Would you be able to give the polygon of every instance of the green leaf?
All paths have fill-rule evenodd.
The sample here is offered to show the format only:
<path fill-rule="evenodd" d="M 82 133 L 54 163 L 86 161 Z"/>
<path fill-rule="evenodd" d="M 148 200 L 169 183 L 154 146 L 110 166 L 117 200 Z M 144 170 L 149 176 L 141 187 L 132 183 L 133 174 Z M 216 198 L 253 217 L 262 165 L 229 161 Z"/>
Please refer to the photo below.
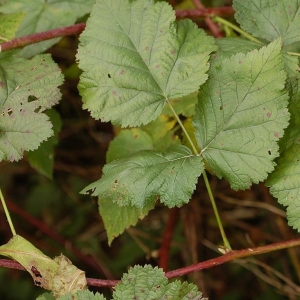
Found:
<path fill-rule="evenodd" d="M 258 49 L 262 47 L 262 45 L 242 38 L 236 37 L 234 38 L 220 38 L 216 39 L 216 43 L 218 47 L 218 51 L 213 56 L 212 54 L 212 58 L 216 58 L 216 56 L 220 56 L 220 54 L 224 57 L 229 57 L 240 52 L 245 54 L 255 49 Z"/>
<path fill-rule="evenodd" d="M 18 13 L 10 14 L 1 14 L 0 17 L 0 40 L 5 41 L 7 41 L 13 39 L 19 26 L 25 15 L 25 14 L 21 12 L 16 12 Z"/>
<path fill-rule="evenodd" d="M 288 78 L 286 87 L 289 91 L 290 95 L 289 111 L 291 115 L 290 119 L 290 123 L 288 127 L 285 131 L 284 137 L 280 141 L 280 151 L 282 152 L 287 149 L 295 143 L 299 144 L 300 138 L 300 134 L 299 130 L 300 126 L 300 80 L 298 59 L 285 53 L 283 54 L 285 61 L 285 71 L 287 72 Z"/>
<path fill-rule="evenodd" d="M 278 156 L 278 139 L 283 136 L 283 129 L 288 126 L 289 114 L 287 108 L 288 93 L 284 90 L 286 76 L 283 70 L 284 64 L 281 54 L 280 39 L 259 50 L 254 50 L 245 55 L 240 53 L 214 64 L 209 73 L 209 79 L 201 90 L 194 120 L 194 125 L 196 129 L 195 136 L 204 159 L 217 176 L 227 178 L 234 190 L 250 188 L 252 182 L 256 183 L 265 179 L 274 168 L 274 158 Z"/>
<path fill-rule="evenodd" d="M 106 298 L 104 298 L 104 296 L 98 293 L 95 294 L 90 291 L 87 290 L 83 291 L 78 291 L 75 295 L 69 294 L 63 296 L 57 299 L 60 300 L 106 300 Z"/>
<path fill-rule="evenodd" d="M 33 279 L 36 285 L 38 285 L 51 291 L 53 287 L 52 280 L 58 269 L 58 264 L 53 260 L 44 254 L 32 244 L 22 237 L 16 234 L 8 243 L 0 247 L 0 255 L 8 257 L 18 262 L 29 272 Z"/>
<path fill-rule="evenodd" d="M 198 152 L 200 152 L 201 148 L 200 150 L 198 146 L 197 148 L 197 143 L 195 137 L 195 129 L 193 125 L 193 120 L 190 118 L 186 118 L 188 119 L 184 120 L 183 124 L 191 140 L 195 146 Z M 188 147 L 192 150 L 190 142 L 187 138 L 185 134 L 183 134 L 182 139 L 182 144 Z"/>
<path fill-rule="evenodd" d="M 142 299 L 159 299 L 186 300 L 190 299 L 199 300 L 204 299 L 201 292 L 198 291 L 196 286 L 192 284 L 182 283 L 179 281 L 175 281 L 171 283 L 168 283 L 168 279 L 166 278 L 162 269 L 154 268 L 149 265 L 143 267 L 138 265 L 130 269 L 128 273 L 123 275 L 121 282 L 116 286 L 113 295 L 113 300 Z"/>
<path fill-rule="evenodd" d="M 42 295 L 38 296 L 39 297 L 35 299 L 37 300 L 55 300 L 55 299 L 51 293 L 43 293 Z"/>
<path fill-rule="evenodd" d="M 114 238 L 115 238 L 122 233 L 129 227 L 137 224 L 138 220 L 143 218 L 147 215 L 150 210 L 154 208 L 154 203 L 151 203 L 145 207 L 141 208 L 134 206 L 120 206 L 116 203 L 113 203 L 110 199 L 104 198 L 105 199 L 99 198 L 98 202 L 99 206 L 99 212 L 101 216 L 107 233 L 109 246 Z"/>
<path fill-rule="evenodd" d="M 47 141 L 45 141 L 41 144 L 37 150 L 29 152 L 26 155 L 31 166 L 50 179 L 52 179 L 53 168 L 54 158 L 54 148 L 58 141 L 58 134 L 61 128 L 62 124 L 59 114 L 54 110 L 49 110 L 44 113 L 49 117 L 49 118 L 53 126 L 54 136 L 50 137 Z"/>
<path fill-rule="evenodd" d="M 48 1 L 42 0 L 38 1 L 26 0 L 15 0 L 13 1 L 8 1 L 0 6 L 0 11 L 7 14 L 24 12 L 26 14 L 17 32 L 17 37 L 20 37 L 36 33 L 71 25 L 73 25 L 77 19 L 90 12 L 90 11 L 95 0 L 75 0 L 53 1 Z M 31 57 L 46 50 L 58 42 L 59 38 L 52 39 L 24 47 L 24 57 Z"/>
<path fill-rule="evenodd" d="M 1 67 L 0 74 L 0 113 L 1 117 L 0 122 L 0 160 L 8 160 L 13 161 L 21 159 L 24 151 L 29 151 L 37 149 L 41 142 L 45 141 L 53 134 L 52 125 L 48 117 L 42 112 L 59 102 L 61 95 L 58 86 L 64 82 L 60 71 L 49 55 L 44 55 L 36 56 L 30 60 L 7 55 L 3 57 L 0 55 L 0 63 Z"/>
<path fill-rule="evenodd" d="M 290 147 L 282 154 L 277 163 L 277 166 L 274 172 L 271 173 L 265 184 L 270 187 L 270 191 L 272 195 L 278 199 L 279 203 L 287 207 L 287 212 L 288 224 L 299 231 L 300 231 L 300 187 L 299 179 L 300 167 L 300 143 L 298 140 L 298 144 L 295 144 Z"/>
<path fill-rule="evenodd" d="M 288 0 L 290 1 L 282 0 L 254 0 L 245 2 L 244 0 L 233 0 L 233 6 L 236 12 L 235 17 L 237 21 L 241 26 L 240 27 L 257 37 L 265 39 L 268 41 L 273 41 L 280 37 L 284 45 L 291 44 L 300 40 L 299 34 L 300 28 L 300 0 Z"/>
<path fill-rule="evenodd" d="M 33 279 L 35 284 L 46 289 L 51 290 L 53 294 L 56 298 L 69 292 L 74 293 L 85 288 L 87 284 L 84 272 L 75 267 L 65 256 L 61 255 L 53 260 L 44 254 L 28 241 L 19 235 L 15 235 L 8 243 L 0 247 L 0 255 L 2 255 L 13 259 L 18 262 L 29 272 Z"/>
<path fill-rule="evenodd" d="M 193 116 L 195 112 L 195 106 L 197 102 L 197 96 L 198 92 L 196 92 L 180 98 L 172 99 L 170 99 L 170 102 L 173 108 L 178 115 L 182 115 L 188 117 Z M 169 106 L 168 104 L 167 106 L 165 106 L 162 112 L 162 114 L 167 114 L 165 115 L 173 116 L 174 115 Z"/>
<path fill-rule="evenodd" d="M 148 133 L 151 137 L 153 142 L 153 148 L 160 151 L 164 151 L 168 148 L 173 145 L 179 144 L 180 142 L 178 138 L 179 137 L 175 135 L 176 127 L 175 128 L 173 127 L 177 124 L 174 118 L 169 118 L 168 116 L 164 115 L 160 115 L 158 118 L 148 124 L 141 127 L 141 129 Z"/>
<path fill-rule="evenodd" d="M 114 160 L 118 159 L 125 158 L 139 151 L 144 150 L 153 150 L 153 144 L 151 136 L 144 131 L 138 128 L 134 128 L 129 130 L 122 130 L 117 137 L 115 137 L 113 141 L 110 142 L 109 148 L 106 155 L 106 159 L 108 163 Z"/>
<path fill-rule="evenodd" d="M 161 202 L 170 207 L 179 206 L 188 202 L 194 189 L 198 178 L 201 174 L 203 170 L 203 165 L 202 158 L 197 156 L 192 155 L 191 150 L 184 146 L 172 146 L 164 153 L 157 151 L 141 151 L 132 155 L 128 158 L 119 160 L 106 165 L 103 169 L 103 175 L 101 179 L 93 183 L 82 191 L 85 193 L 92 189 L 94 195 L 114 202 L 121 206 L 135 206 L 140 208 L 149 206 L 159 198 Z"/>
<path fill-rule="evenodd" d="M 83 99 L 83 107 L 89 110 L 94 118 L 119 124 L 123 127 L 144 125 L 158 117 L 164 107 L 166 99 L 184 96 L 197 90 L 199 86 L 205 82 L 207 78 L 208 62 L 209 54 L 216 49 L 213 38 L 209 37 L 193 23 L 189 20 L 185 20 L 175 23 L 175 15 L 170 5 L 165 2 L 158 2 L 139 0 L 134 1 L 114 0 L 99 0 L 94 7 L 88 20 L 86 28 L 80 37 L 80 44 L 78 53 L 79 67 L 84 71 L 80 78 L 79 89 Z"/>
<path fill-rule="evenodd" d="M 155 149 L 160 151 L 164 151 L 171 146 L 179 143 L 179 140 L 177 136 L 175 136 L 173 128 L 176 123 L 176 121 L 169 118 L 161 114 L 156 120 L 140 128 L 136 128 L 121 130 L 117 136 L 110 142 L 109 148 L 107 152 L 106 158 L 108 163 L 114 160 L 127 157 L 139 151 L 144 150 L 151 150 Z"/>

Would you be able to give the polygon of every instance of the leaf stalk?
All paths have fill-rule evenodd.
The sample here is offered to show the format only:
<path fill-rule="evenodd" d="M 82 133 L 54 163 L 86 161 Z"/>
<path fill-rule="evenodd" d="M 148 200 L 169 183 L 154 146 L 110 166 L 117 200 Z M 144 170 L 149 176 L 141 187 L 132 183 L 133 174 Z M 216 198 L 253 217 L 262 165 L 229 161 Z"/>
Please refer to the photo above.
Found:
<path fill-rule="evenodd" d="M 4 197 L 0 188 L 0 197 L 2 205 L 4 209 L 5 214 L 7 218 L 11 231 L 14 237 L 16 234 L 16 232 L 12 221 L 7 207 L 6 204 Z"/>
<path fill-rule="evenodd" d="M 250 40 L 259 44 L 263 44 L 262 42 L 246 32 L 237 26 L 226 20 L 218 16 L 216 16 L 212 19 L 216 22 L 218 22 L 226 26 L 227 26 L 240 34 L 246 38 Z"/>
<path fill-rule="evenodd" d="M 211 202 L 213 209 L 218 225 L 226 251 L 231 250 L 231 247 L 229 241 L 226 236 L 218 210 L 216 204 L 207 176 L 205 169 L 202 174 L 203 174 L 204 181 L 208 192 L 209 198 Z M 192 140 L 181 121 L 179 117 L 172 106 L 169 100 L 169 99 L 166 98 L 166 102 L 167 102 L 176 119 L 184 133 L 190 144 L 195 155 L 197 156 L 201 155 L 202 152 L 199 154 Z"/>
<path fill-rule="evenodd" d="M 172 106 L 169 100 L 169 99 L 166 98 L 166 102 L 168 103 L 170 109 L 174 115 L 178 123 L 183 131 L 191 146 L 194 153 L 194 154 L 198 156 L 199 155 L 197 150 L 187 131 L 186 130 L 179 117 Z"/>
<path fill-rule="evenodd" d="M 204 180 L 207 190 L 213 209 L 218 225 L 222 238 L 226 250 L 225 254 L 228 250 L 231 250 L 231 247 L 224 230 L 222 223 L 216 204 L 208 179 L 208 178 L 206 173 L 204 169 L 202 176 L 203 175 Z"/>

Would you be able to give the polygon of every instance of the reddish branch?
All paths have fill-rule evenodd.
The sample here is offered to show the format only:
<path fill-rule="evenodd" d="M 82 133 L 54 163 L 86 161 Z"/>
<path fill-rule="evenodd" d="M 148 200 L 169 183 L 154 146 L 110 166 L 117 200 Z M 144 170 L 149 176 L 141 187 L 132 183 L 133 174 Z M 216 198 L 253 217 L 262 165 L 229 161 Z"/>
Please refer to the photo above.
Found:
<path fill-rule="evenodd" d="M 119 280 L 107 280 L 99 279 L 87 278 L 87 283 L 89 286 L 106 287 L 112 287 L 118 284 Z M 15 261 L 6 259 L 0 259 L 0 267 L 4 267 L 12 269 L 16 269 L 24 271 L 26 271 L 26 270 L 22 265 Z"/>
<path fill-rule="evenodd" d="M 211 30 L 212 34 L 215 38 L 218 38 L 223 37 L 223 36 L 220 31 L 219 27 L 211 20 L 210 16 L 206 16 L 204 19 L 204 20 L 206 24 L 209 28 Z M 205 8 L 201 1 L 199 0 L 193 0 L 194 4 L 198 10 L 201 10 Z"/>
<path fill-rule="evenodd" d="M 168 272 L 164 275 L 169 278 L 172 278 L 185 275 L 193 272 L 210 268 L 241 258 L 262 254 L 284 249 L 293 247 L 300 246 L 300 238 L 292 240 L 286 241 L 271 244 L 264 246 L 254 248 L 250 248 L 239 250 L 232 250 L 221 256 L 216 258 L 192 265 L 179 269 Z"/>
<path fill-rule="evenodd" d="M 300 246 L 300 238 L 291 240 L 280 242 L 264 246 L 239 250 L 233 250 L 223 255 L 216 258 L 212 259 L 196 264 L 192 265 L 179 269 L 168 272 L 165 274 L 167 278 L 172 278 L 185 275 L 191 273 L 202 270 L 211 268 L 237 259 L 266 253 L 293 247 Z M 105 287 L 113 287 L 120 281 L 114 280 L 103 280 L 97 279 L 87 278 L 88 285 L 92 286 Z M 0 262 L 0 267 L 4 267 L 22 270 L 26 270 L 18 263 L 7 259 L 2 259 Z"/>
<path fill-rule="evenodd" d="M 59 37 L 71 35 L 76 34 L 80 34 L 84 29 L 86 24 L 84 23 L 81 23 L 70 26 L 64 27 L 34 34 L 18 38 L 12 39 L 11 41 L 5 42 L 0 45 L 1 47 L 1 52 L 2 52 L 23 47 L 28 45 L 37 43 L 43 41 Z"/>
<path fill-rule="evenodd" d="M 14 39 L 10 41 L 0 44 L 1 48 L 1 52 L 24 47 L 28 45 L 63 36 L 74 35 L 80 34 L 84 29 L 86 25 L 85 23 L 80 23 L 74 25 L 60 28 L 34 34 Z M 176 10 L 176 18 L 195 18 L 212 16 L 216 15 L 221 16 L 228 16 L 233 15 L 234 11 L 232 7 L 217 7 L 213 8 L 201 8 L 193 10 Z"/>
<path fill-rule="evenodd" d="M 218 16 L 231 16 L 235 13 L 234 12 L 233 8 L 230 6 L 226 7 L 222 7 L 206 8 L 197 9 L 183 10 L 176 10 L 176 17 L 179 18 L 194 18 Z"/>
<path fill-rule="evenodd" d="M 113 277 L 109 270 L 107 270 L 102 264 L 100 267 L 99 262 L 97 264 L 94 259 L 83 254 L 79 249 L 74 246 L 68 241 L 51 229 L 43 224 L 43 223 L 29 214 L 18 206 L 13 203 L 14 202 L 7 201 L 7 204 L 10 211 L 18 215 L 30 224 L 31 224 L 37 228 L 43 233 L 49 237 L 56 241 L 63 246 L 69 251 L 75 255 L 78 259 L 88 265 L 95 270 L 110 279 L 114 278 Z"/>
<path fill-rule="evenodd" d="M 166 272 L 168 268 L 169 254 L 172 237 L 178 218 L 179 214 L 179 208 L 175 208 L 171 209 L 169 214 L 169 218 L 163 237 L 163 241 L 160 249 L 159 256 L 160 257 L 159 262 L 159 267 L 163 269 Z"/>

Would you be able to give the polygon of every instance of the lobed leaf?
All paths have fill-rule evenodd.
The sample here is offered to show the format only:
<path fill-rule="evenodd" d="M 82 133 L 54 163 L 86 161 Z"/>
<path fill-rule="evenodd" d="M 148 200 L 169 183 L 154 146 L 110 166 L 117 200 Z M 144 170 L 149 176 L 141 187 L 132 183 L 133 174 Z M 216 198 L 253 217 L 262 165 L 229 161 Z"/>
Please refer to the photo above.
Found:
<path fill-rule="evenodd" d="M 288 126 L 289 114 L 287 109 L 288 101 L 288 93 L 284 90 L 286 76 L 284 70 L 284 64 L 281 54 L 280 40 L 278 40 L 259 50 L 254 50 L 247 54 L 238 53 L 229 59 L 220 60 L 215 62 L 209 73 L 209 79 L 200 91 L 198 104 L 196 108 L 196 114 L 194 118 L 195 136 L 204 159 L 217 176 L 226 178 L 234 190 L 249 188 L 253 182 L 256 183 L 265 179 L 274 168 L 274 158 L 278 156 L 278 139 L 283 136 L 283 130 Z"/>
<path fill-rule="evenodd" d="M 113 300 L 136 299 L 156 299 L 189 300 L 187 299 L 199 300 L 204 299 L 201 292 L 198 291 L 196 286 L 192 284 L 182 283 L 180 281 L 176 281 L 169 283 L 162 270 L 163 269 L 154 268 L 149 265 L 143 267 L 137 265 L 129 270 L 127 274 L 124 274 L 120 283 L 115 288 L 113 295 Z"/>
<path fill-rule="evenodd" d="M 75 300 L 73 299 L 80 300 L 106 300 L 106 299 L 103 295 L 98 293 L 94 294 L 93 292 L 87 290 L 83 291 L 78 291 L 75 295 L 69 294 L 67 294 L 57 299 L 60 300 Z"/>
<path fill-rule="evenodd" d="M 58 103 L 61 95 L 58 87 L 63 81 L 61 73 L 59 69 L 49 55 L 43 55 L 37 56 L 30 60 L 19 58 L 14 56 L 4 55 L 0 60 L 0 116 L 0 160 L 8 160 L 13 161 L 21 159 L 24 151 L 29 151 L 37 149 L 41 142 L 45 141 L 53 134 L 52 125 L 48 117 L 42 112 Z"/>
<path fill-rule="evenodd" d="M 194 92 L 207 78 L 208 62 L 209 54 L 216 49 L 212 38 L 208 36 L 188 19 L 175 23 L 175 15 L 170 5 L 164 2 L 155 3 L 151 0 L 122 1 L 98 0 L 92 11 L 85 30 L 81 35 L 78 55 L 79 67 L 84 71 L 80 78 L 79 89 L 83 99 L 83 107 L 89 110 L 94 118 L 119 124 L 123 127 L 130 126 L 139 126 L 156 119 L 161 112 L 168 98 L 180 97 Z"/>
<path fill-rule="evenodd" d="M 233 6 L 236 12 L 235 17 L 237 21 L 243 29 L 255 36 L 269 41 L 273 41 L 280 37 L 284 45 L 288 45 L 298 41 L 300 41 L 299 33 L 300 29 L 300 0 L 254 0 L 245 2 L 244 0 L 233 0 Z"/>
<path fill-rule="evenodd" d="M 172 146 L 163 153 L 152 150 L 138 152 L 127 158 L 112 162 L 106 165 L 103 169 L 103 175 L 101 179 L 93 183 L 83 190 L 85 194 L 91 189 L 93 195 L 116 203 L 121 206 L 134 206 L 141 208 L 151 206 L 158 198 L 169 207 L 179 206 L 188 202 L 195 187 L 198 178 L 201 174 L 203 170 L 203 163 L 201 157 L 192 155 L 191 150 L 184 146 Z"/>

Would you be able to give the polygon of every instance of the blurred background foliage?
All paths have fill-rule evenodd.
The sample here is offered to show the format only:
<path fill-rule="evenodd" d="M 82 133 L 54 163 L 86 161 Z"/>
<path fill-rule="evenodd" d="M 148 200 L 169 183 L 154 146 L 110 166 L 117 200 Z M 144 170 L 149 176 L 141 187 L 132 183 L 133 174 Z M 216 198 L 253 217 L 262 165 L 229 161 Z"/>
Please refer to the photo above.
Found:
<path fill-rule="evenodd" d="M 62 39 L 48 51 L 59 65 L 65 76 L 65 82 L 61 89 L 63 94 L 61 102 L 55 109 L 61 120 L 61 126 L 54 152 L 53 175 L 38 173 L 29 163 L 30 155 L 25 156 L 23 160 L 14 163 L 6 162 L 0 163 L 0 185 L 7 201 L 17 232 L 43 251 L 47 255 L 53 257 L 62 253 L 69 257 L 74 264 L 86 272 L 87 277 L 107 279 L 119 279 L 129 266 L 148 263 L 158 265 L 158 252 L 161 245 L 163 233 L 169 217 L 170 210 L 159 204 L 147 217 L 113 241 L 111 247 L 108 246 L 106 233 L 98 212 L 97 199 L 81 195 L 80 190 L 100 177 L 102 168 L 106 161 L 106 154 L 109 144 L 118 130 L 110 124 L 94 120 L 81 108 L 82 104 L 77 88 L 80 72 L 75 61 L 78 37 L 70 36 Z M 228 300 L 247 299 L 299 299 L 300 291 L 299 281 L 300 275 L 299 249 L 290 249 L 253 258 L 237 261 L 192 274 L 183 278 L 198 285 L 200 290 L 211 299 Z M 253 247 L 297 237 L 297 233 L 287 226 L 284 210 L 277 204 L 263 184 L 253 186 L 251 190 L 240 192 L 233 192 L 225 181 L 210 177 L 210 181 L 227 234 L 234 249 Z M 170 270 L 182 267 L 218 256 L 218 248 L 222 243 L 218 227 L 201 177 L 191 202 L 180 209 L 172 243 L 169 265 Z M 0 268 L 0 298 L 8 300 L 33 299 L 43 291 L 34 285 L 29 275 L 22 271 Z M 11 233 L 2 209 L 0 207 L 0 242 L 4 245 L 11 237 Z M 193 0 L 169 0 L 175 8 L 188 9 L 194 8 Z M 206 7 L 232 5 L 229 0 L 202 1 Z M 90 288 L 109 295 L 111 291 L 107 289 Z M 200 19 L 196 22 L 206 29 L 204 21 Z"/>

